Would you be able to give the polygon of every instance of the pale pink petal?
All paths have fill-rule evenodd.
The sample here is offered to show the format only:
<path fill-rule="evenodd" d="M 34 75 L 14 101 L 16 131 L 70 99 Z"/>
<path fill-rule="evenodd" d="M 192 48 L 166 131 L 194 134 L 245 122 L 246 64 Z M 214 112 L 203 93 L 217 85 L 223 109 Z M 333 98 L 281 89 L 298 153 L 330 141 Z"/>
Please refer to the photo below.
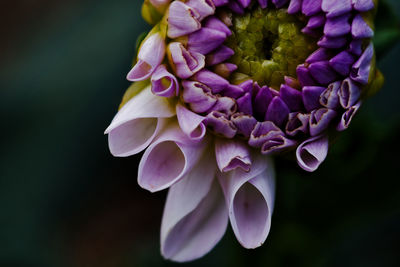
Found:
<path fill-rule="evenodd" d="M 126 78 L 130 81 L 140 81 L 149 78 L 154 71 L 161 63 L 164 58 L 165 54 L 165 48 L 166 50 L 165 42 L 160 33 L 157 33 L 152 35 L 142 43 L 138 55 L 138 61 L 128 74 Z"/>
<path fill-rule="evenodd" d="M 201 257 L 212 249 L 222 237 L 225 233 L 228 222 L 228 214 L 220 187 L 215 178 L 215 173 L 216 169 L 215 162 L 207 156 L 202 159 L 197 166 L 180 181 L 172 186 L 169 191 L 163 214 L 161 229 L 161 253 L 165 258 L 180 262 L 190 261 Z"/>
<path fill-rule="evenodd" d="M 244 143 L 238 140 L 232 139 L 227 139 L 217 138 L 215 141 L 215 147 L 216 159 L 218 167 L 221 172 L 228 172 L 237 168 L 240 168 L 245 171 L 249 171 L 251 166 L 251 162 L 250 153 L 249 147 Z"/>
<path fill-rule="evenodd" d="M 307 171 L 311 172 L 315 171 L 324 160 L 327 156 L 329 145 L 329 141 L 327 136 L 318 136 L 307 140 L 298 146 L 296 153 L 297 161 L 300 167 Z"/>
<path fill-rule="evenodd" d="M 179 125 L 184 133 L 191 139 L 194 140 L 199 141 L 203 139 L 206 133 L 206 128 L 203 122 L 205 119 L 205 117 L 199 115 L 189 110 L 179 103 L 176 107 L 176 109 L 177 117 Z"/>
<path fill-rule="evenodd" d="M 173 122 L 167 126 L 146 150 L 139 164 L 138 177 L 138 184 L 142 187 L 152 192 L 160 191 L 169 187 L 178 181 L 188 173 L 198 162 L 208 144 L 208 140 L 204 140 L 201 142 L 196 142 L 188 138 L 182 131 L 177 123 Z"/>
<path fill-rule="evenodd" d="M 138 153 L 145 149 L 151 142 L 162 127 L 165 118 L 171 117 L 175 115 L 175 110 L 169 101 L 161 97 L 156 96 L 151 93 L 150 87 L 147 87 L 123 106 L 116 115 L 108 128 L 106 129 L 105 134 L 108 134 L 109 149 L 114 156 L 125 157 Z"/>
<path fill-rule="evenodd" d="M 275 176 L 273 165 L 269 158 L 263 157 L 258 155 L 254 157 L 253 163 L 249 172 L 245 172 L 241 169 L 237 169 L 231 172 L 217 176 L 223 189 L 228 208 L 231 225 L 238 240 L 241 245 L 246 248 L 255 248 L 261 246 L 267 238 L 270 229 L 272 212 L 274 204 Z"/>

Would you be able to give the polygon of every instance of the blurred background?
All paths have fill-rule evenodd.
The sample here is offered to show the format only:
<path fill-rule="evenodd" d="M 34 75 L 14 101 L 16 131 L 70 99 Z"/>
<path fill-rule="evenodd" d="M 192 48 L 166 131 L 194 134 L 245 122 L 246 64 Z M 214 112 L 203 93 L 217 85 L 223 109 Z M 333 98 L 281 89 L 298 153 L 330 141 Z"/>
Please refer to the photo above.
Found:
<path fill-rule="evenodd" d="M 136 38 L 149 28 L 140 17 L 141 0 L 68 0 L 20 0 L 3 2 L 0 11 L 1 24 L 0 63 L 0 115 L 1 119 L 0 158 L 0 266 L 78 267 L 173 266 L 177 265 L 163 260 L 159 252 L 159 229 L 166 192 L 152 194 L 140 189 L 136 182 L 136 173 L 140 155 L 127 158 L 113 158 L 108 151 L 107 137 L 102 134 L 116 112 L 122 95 L 129 84 L 125 79 L 135 52 Z M 294 162 L 282 159 L 278 160 L 277 198 L 270 236 L 261 248 L 247 251 L 239 245 L 230 229 L 214 250 L 202 259 L 183 266 L 375 266 L 400 266 L 400 141 L 399 80 L 400 44 L 390 41 L 398 32 L 398 25 L 391 17 L 392 13 L 400 14 L 400 0 L 388 0 L 392 8 L 385 9 L 379 21 L 377 38 L 380 68 L 386 77 L 386 85 L 374 98 L 367 100 L 352 126 L 338 138 L 326 161 L 315 174 L 304 173 Z"/>

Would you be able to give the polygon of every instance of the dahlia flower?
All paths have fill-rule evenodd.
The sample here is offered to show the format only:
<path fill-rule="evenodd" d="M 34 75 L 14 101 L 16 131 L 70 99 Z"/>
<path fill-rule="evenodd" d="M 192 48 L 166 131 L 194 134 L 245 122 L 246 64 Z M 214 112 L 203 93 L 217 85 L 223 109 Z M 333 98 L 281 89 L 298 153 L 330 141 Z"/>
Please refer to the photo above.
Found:
<path fill-rule="evenodd" d="M 144 151 L 138 170 L 138 184 L 151 192 L 169 189 L 161 225 L 161 253 L 165 258 L 180 262 L 194 260 L 208 253 L 223 236 L 229 221 L 240 244 L 247 249 L 261 246 L 268 236 L 274 204 L 275 177 L 273 157 L 285 153 L 296 157 L 298 165 L 307 172 L 315 171 L 326 158 L 330 140 L 335 133 L 347 129 L 361 105 L 363 99 L 381 87 L 384 79 L 375 66 L 374 47 L 371 40 L 374 34 L 373 20 L 377 4 L 375 0 L 165 0 L 145 0 L 142 9 L 144 19 L 155 26 L 140 44 L 135 64 L 127 76 L 128 80 L 134 82 L 125 94 L 119 110 L 107 131 L 110 151 L 114 156 L 125 157 Z"/>

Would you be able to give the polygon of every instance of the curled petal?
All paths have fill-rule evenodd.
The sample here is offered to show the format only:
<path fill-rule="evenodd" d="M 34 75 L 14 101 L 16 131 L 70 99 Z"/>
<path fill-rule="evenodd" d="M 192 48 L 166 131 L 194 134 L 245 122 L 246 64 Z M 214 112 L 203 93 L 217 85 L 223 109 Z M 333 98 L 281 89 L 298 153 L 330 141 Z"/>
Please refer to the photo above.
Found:
<path fill-rule="evenodd" d="M 248 142 L 250 146 L 257 147 L 261 147 L 263 143 L 264 143 L 269 139 L 277 135 L 282 135 L 282 132 L 273 122 L 269 121 L 266 121 L 262 122 L 258 122 L 251 133 L 250 137 Z"/>
<path fill-rule="evenodd" d="M 338 125 L 337 128 L 338 131 L 342 131 L 348 128 L 352 120 L 358 111 L 361 106 L 361 102 L 358 102 L 357 104 L 351 107 L 344 112 Z"/>
<path fill-rule="evenodd" d="M 328 136 L 318 136 L 309 139 L 300 144 L 297 149 L 296 152 L 297 161 L 300 167 L 309 172 L 314 172 L 325 159 L 327 155 L 328 151 Z"/>
<path fill-rule="evenodd" d="M 249 115 L 253 115 L 252 102 L 252 98 L 250 93 L 248 92 L 241 97 L 237 99 L 237 103 L 239 112 Z"/>
<path fill-rule="evenodd" d="M 290 113 L 288 122 L 286 125 L 286 133 L 290 136 L 295 136 L 300 133 L 308 133 L 308 126 L 309 122 L 310 114 L 305 114 L 296 112 L 294 113 Z"/>
<path fill-rule="evenodd" d="M 316 136 L 320 134 L 327 129 L 331 121 L 335 118 L 337 114 L 335 110 L 325 108 L 321 108 L 321 109 L 314 110 L 310 115 L 309 123 L 309 127 L 310 135 L 312 136 Z"/>
<path fill-rule="evenodd" d="M 284 6 L 289 0 L 272 0 L 272 2 L 275 6 L 276 8 L 280 8 Z"/>
<path fill-rule="evenodd" d="M 225 114 L 217 111 L 213 111 L 207 115 L 206 120 L 206 124 L 210 129 L 212 131 L 216 134 L 223 136 L 227 138 L 233 138 L 236 134 L 237 130 L 234 124 L 229 120 Z"/>
<path fill-rule="evenodd" d="M 197 164 L 199 159 L 202 155 L 208 143 L 209 142 L 205 141 L 198 143 L 186 137 L 186 136 L 175 122 L 168 125 L 154 141 L 145 152 L 140 162 L 138 172 L 138 184 L 143 188 L 153 192 L 159 191 L 167 188 L 174 184 L 191 171 L 193 167 Z"/>
<path fill-rule="evenodd" d="M 196 31 L 201 28 L 201 24 L 199 20 L 201 16 L 196 10 L 190 7 L 184 3 L 180 1 L 173 1 L 170 5 L 169 9 L 168 24 L 168 31 L 167 33 L 169 38 L 175 38 L 189 34 Z"/>
<path fill-rule="evenodd" d="M 218 175 L 219 181 L 222 187 L 229 212 L 229 216 L 232 228 L 240 244 L 246 248 L 255 248 L 261 246 L 265 241 L 269 233 L 271 221 L 271 216 L 273 211 L 275 191 L 275 175 L 272 163 L 268 158 L 260 155 L 254 161 L 249 172 L 245 172 L 241 169 L 237 169 L 226 174 Z"/>
<path fill-rule="evenodd" d="M 321 93 L 319 101 L 321 105 L 327 108 L 331 109 L 335 109 L 338 107 L 339 103 L 339 91 L 341 87 L 341 83 L 342 82 L 338 81 L 329 85 L 326 90 L 325 90 Z"/>
<path fill-rule="evenodd" d="M 213 106 L 213 110 L 218 111 L 227 115 L 230 115 L 236 112 L 237 110 L 237 106 L 236 102 L 233 98 L 227 97 L 217 97 L 217 101 L 214 107 Z"/>
<path fill-rule="evenodd" d="M 249 171 L 251 166 L 251 160 L 249 148 L 247 145 L 240 141 L 234 140 L 235 139 L 230 140 L 218 138 L 215 142 L 215 151 L 217 163 L 218 167 L 221 172 L 228 172 L 237 168 L 241 168 L 245 171 Z"/>
<path fill-rule="evenodd" d="M 223 45 L 219 47 L 212 53 L 207 55 L 206 57 L 206 61 L 207 65 L 211 66 L 214 65 L 221 63 L 227 60 L 232 56 L 234 55 L 234 51 L 230 48 L 226 46 Z"/>
<path fill-rule="evenodd" d="M 166 65 L 160 65 L 156 70 L 152 76 L 151 78 L 152 88 L 152 92 L 156 95 L 164 97 L 168 97 L 177 96 L 179 93 L 179 84 L 175 76 L 169 72 L 167 70 L 165 66 Z"/>
<path fill-rule="evenodd" d="M 150 77 L 155 70 L 161 63 L 165 55 L 165 42 L 160 33 L 157 33 L 152 35 L 142 43 L 138 55 L 138 61 L 129 73 L 128 72 L 127 79 L 130 81 L 139 81 L 144 80 Z"/>
<path fill-rule="evenodd" d="M 192 8 L 196 10 L 199 15 L 198 20 L 200 21 L 209 16 L 214 14 L 215 12 L 215 6 L 212 0 L 189 0 L 185 2 L 185 4 Z"/>
<path fill-rule="evenodd" d="M 337 37 L 342 36 L 348 34 L 351 30 L 351 26 L 349 20 L 350 20 L 351 14 L 349 13 L 338 17 L 328 18 L 325 24 L 324 29 L 324 34 L 329 37 Z"/>
<path fill-rule="evenodd" d="M 328 60 L 332 57 L 332 53 L 329 49 L 323 48 L 319 48 L 309 56 L 306 60 L 306 62 L 310 64 L 316 62 L 324 61 Z"/>
<path fill-rule="evenodd" d="M 320 84 L 325 85 L 327 85 L 332 82 L 336 80 L 337 80 L 338 76 L 336 72 L 331 68 L 329 62 L 327 61 L 320 61 L 322 62 L 317 62 L 310 64 L 309 69 L 310 73 L 314 79 L 315 80 Z"/>
<path fill-rule="evenodd" d="M 317 43 L 320 47 L 324 48 L 333 49 L 338 49 L 344 47 L 347 43 L 347 37 L 345 36 L 333 37 L 323 36 Z"/>
<path fill-rule="evenodd" d="M 295 146 L 297 143 L 296 141 L 289 139 L 283 135 L 277 135 L 265 141 L 261 148 L 261 153 L 265 155 L 268 155 L 272 153 L 280 152 L 286 150 L 291 147 Z"/>
<path fill-rule="evenodd" d="M 353 81 L 349 78 L 346 78 L 342 83 L 339 92 L 339 96 L 340 104 L 341 104 L 343 108 L 347 109 L 354 105 L 359 99 L 361 94 L 361 90 L 359 86 Z"/>
<path fill-rule="evenodd" d="M 233 122 L 237 129 L 237 134 L 247 139 L 248 138 L 250 137 L 251 133 L 256 125 L 257 121 L 253 116 L 239 113 L 236 113 L 231 116 L 231 121 Z"/>
<path fill-rule="evenodd" d="M 348 76 L 350 73 L 351 66 L 354 64 L 355 60 L 354 56 L 349 52 L 347 51 L 343 51 L 331 59 L 329 61 L 330 66 L 336 71 L 340 74 L 344 76 Z"/>
<path fill-rule="evenodd" d="M 298 79 L 302 86 L 311 86 L 316 84 L 308 68 L 303 64 L 302 64 L 297 67 L 296 71 Z"/>
<path fill-rule="evenodd" d="M 190 77 L 205 67 L 205 56 L 199 53 L 195 52 L 191 52 L 187 50 L 181 43 L 175 42 L 169 43 L 168 49 L 170 61 L 175 70 L 176 74 L 179 78 L 186 79 Z"/>
<path fill-rule="evenodd" d="M 199 258 L 208 252 L 215 246 L 225 233 L 228 222 L 228 213 L 221 189 L 215 177 L 215 163 L 207 157 L 201 160 L 197 166 L 180 181 L 171 187 L 168 193 L 163 215 L 161 227 L 161 254 L 167 259 L 180 262 L 189 261 Z"/>
<path fill-rule="evenodd" d="M 167 99 L 153 95 L 149 87 L 147 87 L 124 105 L 116 115 L 110 125 L 105 132 L 108 136 L 109 147 L 111 152 L 114 156 L 125 157 L 138 153 L 145 149 L 153 140 L 157 133 L 161 130 L 163 123 L 162 118 L 168 118 L 175 115 L 175 111 L 173 107 Z"/>
<path fill-rule="evenodd" d="M 206 128 L 203 122 L 205 119 L 205 117 L 199 115 L 189 110 L 179 103 L 176 107 L 176 112 L 179 125 L 181 129 L 186 135 L 189 138 L 193 140 L 199 141 L 203 139 L 206 133 Z"/>
<path fill-rule="evenodd" d="M 217 101 L 217 97 L 212 94 L 210 88 L 203 84 L 198 82 L 190 81 L 182 81 L 182 85 L 184 89 L 183 92 L 183 100 L 188 103 L 191 109 L 192 110 L 197 113 L 203 113 L 208 111 L 215 105 Z"/>
<path fill-rule="evenodd" d="M 257 93 L 254 100 L 254 112 L 256 117 L 264 119 L 268 108 L 273 98 L 273 95 L 271 89 L 266 86 L 264 86 L 260 88 L 260 89 Z"/>
<path fill-rule="evenodd" d="M 350 76 L 353 80 L 365 85 L 368 83 L 370 73 L 371 69 L 371 62 L 373 58 L 374 54 L 374 47 L 372 42 L 371 42 L 359 59 L 352 67 L 351 73 Z"/>

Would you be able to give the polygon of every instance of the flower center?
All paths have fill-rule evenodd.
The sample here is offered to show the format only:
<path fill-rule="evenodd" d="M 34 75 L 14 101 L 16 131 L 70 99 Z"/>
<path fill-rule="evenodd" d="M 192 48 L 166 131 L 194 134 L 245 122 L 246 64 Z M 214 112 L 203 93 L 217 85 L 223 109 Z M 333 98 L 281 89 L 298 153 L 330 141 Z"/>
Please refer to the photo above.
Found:
<path fill-rule="evenodd" d="M 263 9 L 259 7 L 249 11 L 245 15 L 232 14 L 232 24 L 231 28 L 232 34 L 224 44 L 234 50 L 235 54 L 231 57 L 230 61 L 238 66 L 237 70 L 231 77 L 231 82 L 237 84 L 249 79 L 258 82 L 259 85 L 267 85 L 278 90 L 283 82 L 285 76 L 296 77 L 296 67 L 304 61 L 317 47 L 317 39 L 313 38 L 302 33 L 301 30 L 306 25 L 306 18 L 301 15 L 292 15 L 288 14 L 286 9 L 279 9 L 271 8 Z"/>

